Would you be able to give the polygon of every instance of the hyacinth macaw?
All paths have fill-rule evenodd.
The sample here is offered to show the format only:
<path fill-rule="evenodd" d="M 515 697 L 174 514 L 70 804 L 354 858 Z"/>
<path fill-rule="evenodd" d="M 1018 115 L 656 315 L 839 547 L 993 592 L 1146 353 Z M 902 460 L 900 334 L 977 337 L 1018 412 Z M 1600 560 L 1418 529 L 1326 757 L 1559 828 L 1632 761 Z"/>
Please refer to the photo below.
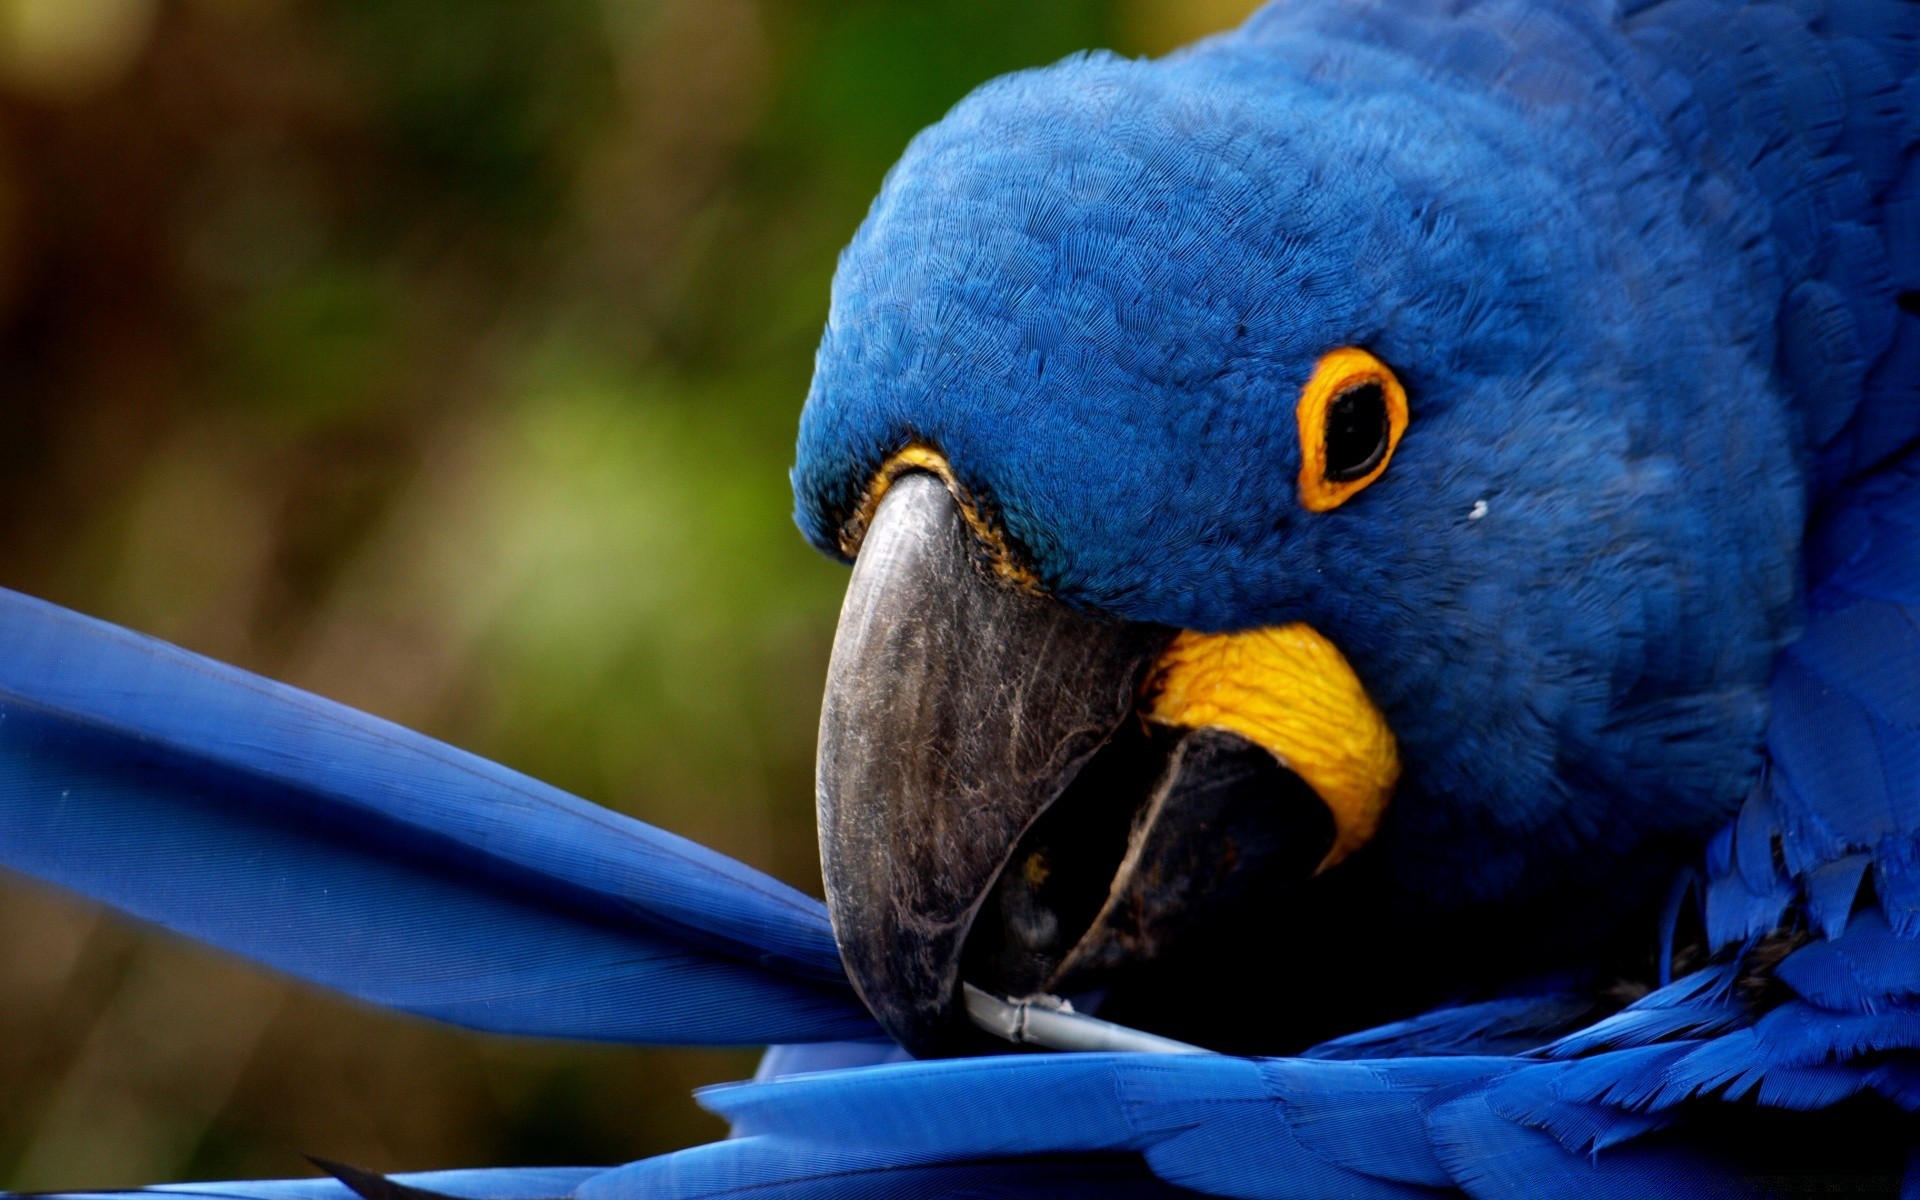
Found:
<path fill-rule="evenodd" d="M 1279 0 L 1237 30 L 1155 62 L 1089 55 L 987 84 L 909 146 L 842 260 L 792 475 L 803 533 L 854 565 L 823 708 L 818 787 L 826 906 L 708 851 L 370 717 L 21 596 L 0 596 L 0 853 L 15 868 L 360 999 L 485 1030 L 601 1040 L 776 1044 L 756 1081 L 706 1093 L 735 1138 L 628 1166 L 198 1186 L 231 1197 L 1112 1196 L 1751 1196 L 1815 1186 L 1920 1192 L 1920 674 L 1920 5 L 1906 0 Z M 1019 1053 L 991 1036 L 1106 1052 Z"/>

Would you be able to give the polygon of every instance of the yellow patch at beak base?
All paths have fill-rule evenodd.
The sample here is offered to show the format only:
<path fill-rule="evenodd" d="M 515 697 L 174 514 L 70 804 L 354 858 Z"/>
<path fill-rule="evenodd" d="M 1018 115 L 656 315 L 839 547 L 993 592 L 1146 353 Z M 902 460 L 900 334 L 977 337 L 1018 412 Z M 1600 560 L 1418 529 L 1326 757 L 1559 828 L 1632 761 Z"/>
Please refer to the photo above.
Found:
<path fill-rule="evenodd" d="M 1187 728 L 1224 727 L 1268 750 L 1310 786 L 1333 813 L 1336 840 L 1318 869 L 1324 871 L 1367 843 L 1376 834 L 1400 772 L 1396 739 L 1341 652 L 1306 623 L 1224 634 L 1179 633 L 1160 657 L 1149 680 L 1144 712 L 1151 721 Z"/>

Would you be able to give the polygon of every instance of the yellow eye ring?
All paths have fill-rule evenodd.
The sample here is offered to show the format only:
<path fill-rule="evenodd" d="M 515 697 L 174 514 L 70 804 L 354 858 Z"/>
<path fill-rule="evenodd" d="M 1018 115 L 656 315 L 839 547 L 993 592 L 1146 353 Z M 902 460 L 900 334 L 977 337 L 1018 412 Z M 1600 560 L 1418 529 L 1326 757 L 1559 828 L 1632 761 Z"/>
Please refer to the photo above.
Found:
<path fill-rule="evenodd" d="M 1410 421 L 1405 391 L 1393 372 L 1375 356 L 1356 347 L 1341 347 L 1320 358 L 1296 405 L 1301 451 L 1299 490 L 1301 504 L 1310 511 L 1325 512 L 1338 507 L 1382 475 Z"/>

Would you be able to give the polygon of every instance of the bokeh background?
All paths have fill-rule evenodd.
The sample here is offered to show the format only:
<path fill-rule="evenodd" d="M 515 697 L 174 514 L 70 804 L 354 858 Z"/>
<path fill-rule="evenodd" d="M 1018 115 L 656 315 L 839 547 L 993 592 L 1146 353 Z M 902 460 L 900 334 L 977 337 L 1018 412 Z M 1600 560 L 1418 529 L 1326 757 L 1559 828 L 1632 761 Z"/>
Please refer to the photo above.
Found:
<path fill-rule="evenodd" d="M 0 0 L 0 582 L 373 711 L 719 848 L 818 894 L 809 779 L 819 689 L 844 573 L 806 548 L 790 524 L 785 475 L 835 258 L 906 139 L 982 80 L 1091 46 L 1154 54 L 1242 18 L 1246 0 Z M 388 1171 L 466 1165 L 618 1162 L 720 1135 L 689 1089 L 751 1072 L 753 1054 L 565 1045 L 477 1036 L 379 1012 L 281 980 L 15 880 L 0 881 L 0 1181 L 17 1190 L 312 1173 L 303 1152 Z"/>

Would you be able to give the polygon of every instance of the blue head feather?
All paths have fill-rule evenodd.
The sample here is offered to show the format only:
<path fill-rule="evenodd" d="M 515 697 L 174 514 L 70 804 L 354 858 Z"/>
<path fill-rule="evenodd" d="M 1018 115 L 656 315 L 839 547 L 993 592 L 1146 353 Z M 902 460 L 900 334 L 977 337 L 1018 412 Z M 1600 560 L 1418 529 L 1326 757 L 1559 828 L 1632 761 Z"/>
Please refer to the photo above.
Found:
<path fill-rule="evenodd" d="M 1804 495 L 1794 414 L 1773 374 L 1772 316 L 1780 290 L 1738 205 L 1704 208 L 1654 117 L 1639 108 L 1608 122 L 1537 99 L 1554 88 L 1491 89 L 1386 46 L 1273 28 L 1294 7 L 1158 63 L 1089 55 L 987 84 L 911 144 L 842 259 L 793 471 L 801 529 L 827 551 L 878 465 L 909 441 L 933 444 L 991 509 L 1047 589 L 1065 602 L 1129 619 L 1211 631 L 1307 620 L 1344 650 L 1399 735 L 1407 770 L 1379 846 L 1397 883 L 1428 902 L 1515 900 L 1611 877 L 1636 850 L 1702 836 L 1731 814 L 1759 766 L 1768 664 L 1794 622 Z M 1383 479 L 1335 512 L 1300 507 L 1295 399 L 1320 355 L 1345 344 L 1367 347 L 1398 371 L 1410 395 L 1412 425 Z M 1597 52 L 1559 88 L 1611 78 Z"/>

